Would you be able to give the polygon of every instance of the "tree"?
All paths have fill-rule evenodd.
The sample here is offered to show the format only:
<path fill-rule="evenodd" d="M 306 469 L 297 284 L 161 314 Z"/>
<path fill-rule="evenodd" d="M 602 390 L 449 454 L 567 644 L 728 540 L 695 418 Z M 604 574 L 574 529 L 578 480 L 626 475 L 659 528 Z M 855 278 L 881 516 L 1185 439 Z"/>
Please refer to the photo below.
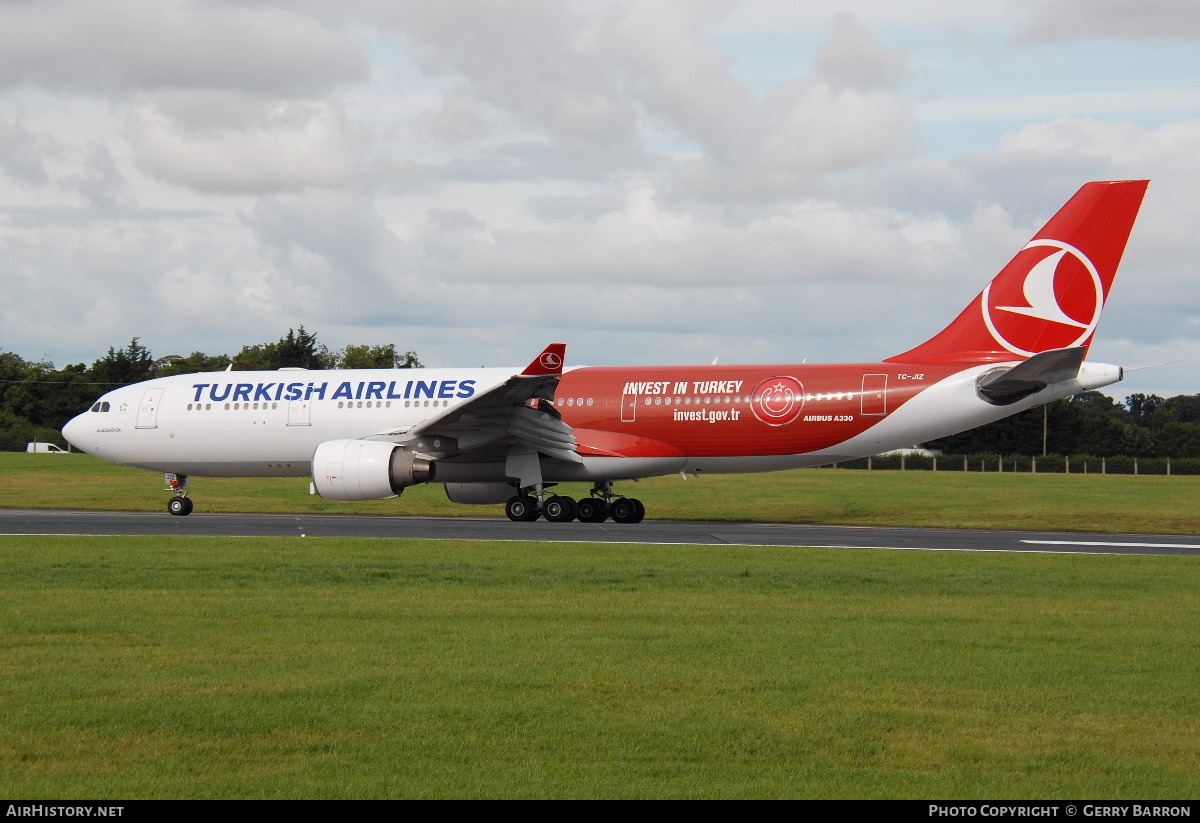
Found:
<path fill-rule="evenodd" d="M 172 356 L 160 359 L 158 372 L 159 376 L 165 376 L 203 372 L 222 371 L 233 361 L 227 354 L 209 356 L 197 351 L 185 357 L 179 356 Z"/>
<path fill-rule="evenodd" d="M 47 427 L 36 426 L 23 418 L 0 409 L 0 451 L 24 451 L 28 443 L 32 441 L 56 443 L 61 446 L 66 445 L 59 430 Z"/>
<path fill-rule="evenodd" d="M 350 369 L 373 369 L 418 368 L 422 366 L 415 353 L 411 351 L 401 354 L 397 352 L 395 344 L 377 346 L 359 345 L 349 345 L 339 352 L 335 352 L 335 368 Z"/>
<path fill-rule="evenodd" d="M 288 333 L 275 344 L 272 352 L 276 364 L 273 368 L 296 367 L 314 369 L 320 368 L 324 365 L 320 356 L 315 333 L 309 334 L 301 325 L 297 333 L 289 328 Z"/>
<path fill-rule="evenodd" d="M 121 350 L 112 347 L 89 367 L 80 362 L 57 370 L 51 362 L 28 361 L 13 352 L 0 352 L 0 449 L 23 449 L 31 439 L 62 441 L 55 435 L 68 420 L 87 409 L 97 397 L 115 388 L 160 376 L 225 370 L 234 361 L 240 370 L 273 370 L 286 367 L 321 368 L 420 368 L 422 364 L 413 350 L 400 354 L 394 344 L 348 346 L 339 352 L 316 342 L 317 335 L 301 328 L 291 329 L 275 343 L 244 346 L 235 359 L 224 354 L 210 355 L 195 351 L 189 356 L 169 355 L 156 359 L 136 336 Z"/>
<path fill-rule="evenodd" d="M 325 347 L 317 345 L 316 333 L 308 333 L 301 325 L 298 331 L 291 329 L 277 342 L 263 345 L 244 346 L 242 350 L 233 360 L 237 370 L 276 370 L 282 368 L 322 369 L 326 367 Z"/>
<path fill-rule="evenodd" d="M 0 352 L 0 408 L 3 408 L 4 399 L 10 387 L 24 380 L 33 364 L 27 362 L 17 354 L 10 352 Z"/>
<path fill-rule="evenodd" d="M 1193 458 L 1200 457 L 1200 426 L 1193 423 L 1172 421 L 1163 425 L 1153 432 L 1154 450 L 1161 456 L 1180 458 Z"/>
<path fill-rule="evenodd" d="M 107 354 L 102 358 L 94 362 L 89 372 L 89 377 L 96 383 L 106 385 L 111 388 L 143 381 L 155 376 L 155 362 L 149 350 L 138 342 L 139 338 L 134 337 L 124 349 L 118 351 L 110 347 Z"/>
<path fill-rule="evenodd" d="M 1177 422 L 1195 424 L 1200 423 L 1200 395 L 1178 395 L 1162 401 L 1154 410 L 1152 424 L 1155 428 L 1163 426 L 1171 422 Z"/>
<path fill-rule="evenodd" d="M 1090 391 L 1048 404 L 1048 451 L 1060 454 L 1094 454 L 1098 456 L 1113 456 L 1125 453 L 1132 416 L 1127 408 L 1101 392 Z M 1042 454 L 1043 407 L 1039 406 L 980 427 L 934 441 L 926 445 L 951 453 Z"/>
<path fill-rule="evenodd" d="M 1135 426 L 1146 428 L 1151 426 L 1156 409 L 1164 402 L 1163 398 L 1157 395 L 1148 395 L 1140 393 L 1135 393 L 1126 397 L 1125 404 L 1129 410 Z"/>
<path fill-rule="evenodd" d="M 1097 391 L 1087 391 L 1057 403 L 1057 420 L 1052 416 L 1052 429 L 1051 450 L 1063 454 L 1089 454 L 1108 457 L 1125 453 L 1126 432 L 1131 422 L 1130 410 L 1109 396 Z"/>
<path fill-rule="evenodd" d="M 994 422 L 928 443 L 929 447 L 948 453 L 972 454 L 977 453 L 1037 455 L 1042 453 L 1043 417 L 1043 407 L 1039 406 Z M 1049 414 L 1054 417 L 1054 403 Z"/>
<path fill-rule="evenodd" d="M 55 371 L 38 368 L 29 369 L 24 380 L 10 387 L 4 398 L 3 410 L 34 425 L 59 429 L 70 419 L 88 408 L 96 397 L 112 387 L 96 385 L 84 364 L 74 364 Z M 45 367 L 51 364 L 38 364 Z"/>
<path fill-rule="evenodd" d="M 280 340 L 273 343 L 244 346 L 232 362 L 237 370 L 273 370 L 289 367 L 297 367 L 310 369 L 359 368 L 373 369 L 418 368 L 423 367 L 414 351 L 399 353 L 395 344 L 377 345 L 349 345 L 342 349 L 332 349 L 317 342 L 317 333 L 308 333 L 302 325 L 298 331 L 291 329 Z"/>

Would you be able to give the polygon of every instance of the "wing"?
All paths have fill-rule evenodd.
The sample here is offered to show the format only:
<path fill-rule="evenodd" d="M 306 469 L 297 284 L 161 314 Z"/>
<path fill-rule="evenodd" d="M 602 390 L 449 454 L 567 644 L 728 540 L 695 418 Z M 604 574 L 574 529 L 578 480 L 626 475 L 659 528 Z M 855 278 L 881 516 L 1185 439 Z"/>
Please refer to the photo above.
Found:
<path fill-rule="evenodd" d="M 583 462 L 577 451 L 576 437 L 552 404 L 565 359 L 565 344 L 551 344 L 521 372 L 494 388 L 423 422 L 407 433 L 411 436 L 443 436 L 455 439 L 459 455 L 499 445 L 518 445 L 555 458 L 577 463 Z"/>

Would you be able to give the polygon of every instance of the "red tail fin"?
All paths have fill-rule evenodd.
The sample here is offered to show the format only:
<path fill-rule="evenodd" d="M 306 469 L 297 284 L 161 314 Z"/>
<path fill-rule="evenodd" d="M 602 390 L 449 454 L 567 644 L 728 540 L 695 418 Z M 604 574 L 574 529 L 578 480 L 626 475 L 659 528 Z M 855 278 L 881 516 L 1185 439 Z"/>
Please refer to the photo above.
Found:
<path fill-rule="evenodd" d="M 1090 182 L 1081 188 L 948 327 L 925 343 L 886 362 L 903 363 L 981 363 L 1021 359 L 1046 350 L 1090 345 L 1149 181 Z"/>

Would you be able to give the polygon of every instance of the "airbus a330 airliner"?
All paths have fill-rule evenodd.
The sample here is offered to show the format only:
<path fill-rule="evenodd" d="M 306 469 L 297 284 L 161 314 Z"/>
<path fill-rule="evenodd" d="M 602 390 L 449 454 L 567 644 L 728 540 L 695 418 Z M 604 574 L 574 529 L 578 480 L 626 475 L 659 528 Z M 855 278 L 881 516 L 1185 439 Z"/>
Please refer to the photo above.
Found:
<path fill-rule="evenodd" d="M 1120 366 L 1084 361 L 1149 181 L 1089 182 L 1079 190 L 947 328 L 916 348 L 877 363 L 564 368 L 565 344 L 551 344 L 524 369 L 463 369 L 219 372 L 158 378 L 107 393 L 62 430 L 74 447 L 114 463 L 165 473 L 172 495 L 167 509 L 174 515 L 189 515 L 188 476 L 312 476 L 312 490 L 330 500 L 394 498 L 416 483 L 441 482 L 452 502 L 505 504 L 509 519 L 636 523 L 646 514 L 640 500 L 614 495 L 613 482 L 674 473 L 745 473 L 813 466 L 880 453 L 976 427 L 1032 407 L 1122 380 Z M 578 501 L 546 490 L 567 480 L 591 482 L 590 496 Z"/>

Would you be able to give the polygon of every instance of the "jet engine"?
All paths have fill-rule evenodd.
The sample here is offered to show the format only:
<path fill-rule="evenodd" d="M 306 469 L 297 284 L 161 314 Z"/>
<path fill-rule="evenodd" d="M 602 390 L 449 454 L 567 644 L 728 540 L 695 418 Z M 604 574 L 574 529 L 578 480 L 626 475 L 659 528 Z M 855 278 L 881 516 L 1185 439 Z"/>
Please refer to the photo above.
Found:
<path fill-rule="evenodd" d="M 331 440 L 319 444 L 312 459 L 312 471 L 315 488 L 320 496 L 328 500 L 354 501 L 391 498 L 400 495 L 405 487 L 434 480 L 436 467 L 433 458 L 390 442 L 363 440 Z"/>

